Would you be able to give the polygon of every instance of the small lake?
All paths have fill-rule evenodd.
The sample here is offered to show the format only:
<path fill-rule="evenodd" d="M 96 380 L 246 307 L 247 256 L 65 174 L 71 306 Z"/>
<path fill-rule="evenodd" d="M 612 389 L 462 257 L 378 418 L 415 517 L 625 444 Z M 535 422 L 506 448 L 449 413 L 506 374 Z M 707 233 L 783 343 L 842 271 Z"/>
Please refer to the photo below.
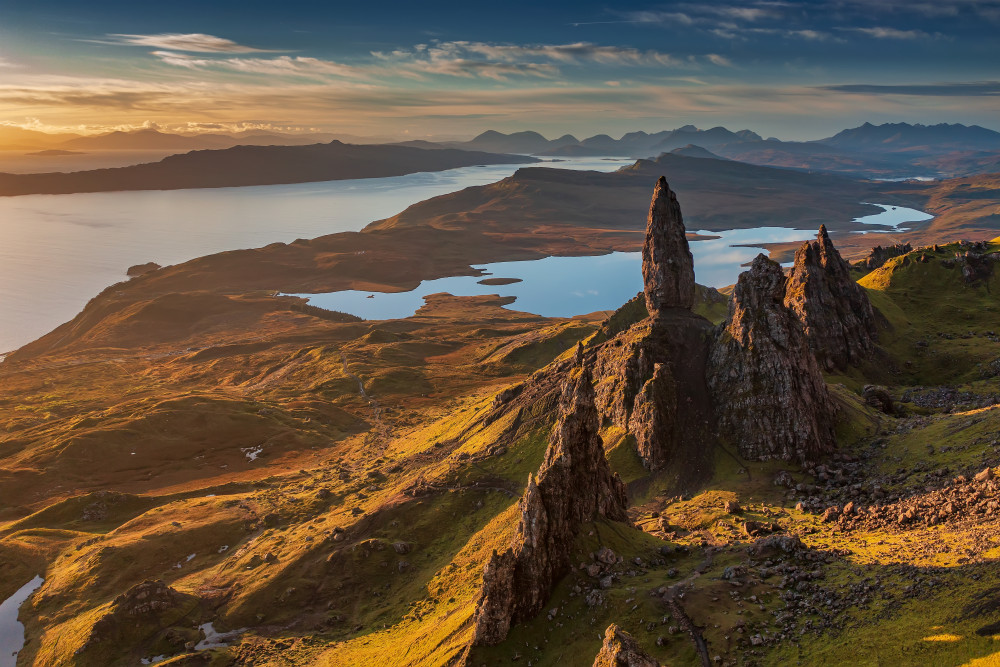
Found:
<path fill-rule="evenodd" d="M 372 221 L 389 217 L 420 201 L 467 187 L 492 183 L 513 174 L 521 165 L 495 165 L 411 174 L 406 176 L 284 185 L 188 190 L 119 192 L 0 197 L 0 353 L 16 349 L 74 317 L 92 297 L 111 284 L 124 280 L 127 267 L 151 261 L 167 266 L 212 253 L 360 229 Z M 630 158 L 568 158 L 529 165 L 564 169 L 612 171 L 635 161 Z"/>
<path fill-rule="evenodd" d="M 615 253 L 597 256 L 552 257 L 536 260 L 485 264 L 474 267 L 485 271 L 485 276 L 458 276 L 424 281 L 413 291 L 390 293 L 347 290 L 320 294 L 296 294 L 316 306 L 374 320 L 408 317 L 424 304 L 424 296 L 444 292 L 459 296 L 496 294 L 517 297 L 509 309 L 553 317 L 566 317 L 604 310 L 613 311 L 642 290 L 641 253 Z M 719 238 L 690 241 L 689 245 L 694 259 L 696 282 L 707 286 L 722 287 L 734 284 L 744 265 L 762 251 L 756 244 L 798 241 L 815 238 L 815 231 L 776 227 L 764 227 L 720 232 L 700 231 L 700 235 L 713 235 Z M 932 217 L 918 210 L 875 204 L 883 209 L 882 213 L 855 219 L 864 224 L 888 226 L 892 229 L 872 231 L 895 231 L 902 222 L 928 219 Z M 485 278 L 520 279 L 509 285 L 485 285 L 478 283 Z"/>
<path fill-rule="evenodd" d="M 907 231 L 908 229 L 899 225 L 909 222 L 921 222 L 933 219 L 933 215 L 914 209 L 898 206 L 875 204 L 863 202 L 870 205 L 877 206 L 883 209 L 881 213 L 855 218 L 854 221 L 863 224 L 889 227 L 891 229 L 874 229 L 869 232 L 857 232 L 860 233 L 887 233 Z"/>
<path fill-rule="evenodd" d="M 18 652 L 24 647 L 24 626 L 17 620 L 20 607 L 42 584 L 44 580 L 41 576 L 36 576 L 0 605 L 0 667 L 15 667 Z"/>

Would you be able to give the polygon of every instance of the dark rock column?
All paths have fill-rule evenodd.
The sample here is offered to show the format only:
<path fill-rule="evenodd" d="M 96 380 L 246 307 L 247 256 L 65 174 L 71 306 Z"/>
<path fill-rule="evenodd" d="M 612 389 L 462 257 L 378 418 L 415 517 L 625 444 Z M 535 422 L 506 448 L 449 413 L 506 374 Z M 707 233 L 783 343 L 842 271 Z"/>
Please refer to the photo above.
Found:
<path fill-rule="evenodd" d="M 669 187 L 665 178 L 661 176 L 656 185 L 648 214 L 646 236 L 642 252 L 644 289 L 648 313 L 654 318 L 665 309 L 681 308 L 689 310 L 693 307 L 695 290 L 693 259 L 686 238 L 680 207 L 675 194 Z"/>
<path fill-rule="evenodd" d="M 779 265 L 761 254 L 753 262 L 750 270 L 741 274 L 733 293 L 728 321 L 715 344 L 710 361 L 709 382 L 714 398 L 720 432 L 737 445 L 741 455 L 748 460 L 782 459 L 802 461 L 812 459 L 834 448 L 834 407 L 818 365 L 809 348 L 799 322 L 782 303 L 786 290 L 786 279 Z"/>

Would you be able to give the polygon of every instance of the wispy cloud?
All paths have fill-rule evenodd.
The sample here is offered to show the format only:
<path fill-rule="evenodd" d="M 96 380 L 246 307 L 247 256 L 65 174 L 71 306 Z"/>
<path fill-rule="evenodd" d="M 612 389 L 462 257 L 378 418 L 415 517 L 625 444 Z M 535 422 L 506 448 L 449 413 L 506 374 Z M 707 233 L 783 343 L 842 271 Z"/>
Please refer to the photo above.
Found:
<path fill-rule="evenodd" d="M 1000 96 L 1000 81 L 937 83 L 927 84 L 849 84 L 822 86 L 822 90 L 846 93 L 880 95 L 893 95 L 943 97 L 967 97 Z"/>
<path fill-rule="evenodd" d="M 166 50 L 205 53 L 243 53 L 262 52 L 266 50 L 241 45 L 231 40 L 211 35 L 199 33 L 164 33 L 151 35 L 131 34 L 108 34 L 105 43 L 149 47 Z"/>
<path fill-rule="evenodd" d="M 367 75 L 363 69 L 335 62 L 309 57 L 280 56 L 271 58 L 252 57 L 210 58 L 197 57 L 168 51 L 154 51 L 150 52 L 163 63 L 192 70 L 220 69 L 257 74 L 307 76 L 328 75 L 351 78 L 360 78 Z"/>
<path fill-rule="evenodd" d="M 480 77 L 502 80 L 515 76 L 550 78 L 559 74 L 562 66 L 593 64 L 614 67 L 644 67 L 661 68 L 696 67 L 704 63 L 725 66 L 731 65 L 727 59 L 717 55 L 681 57 L 658 51 L 580 42 L 564 44 L 500 44 L 466 41 L 451 41 L 417 45 L 410 49 L 400 49 L 389 52 L 372 52 L 378 60 L 392 64 L 395 71 L 416 76 L 432 74 L 466 77 Z"/>
<path fill-rule="evenodd" d="M 881 39 L 911 40 L 921 38 L 930 38 L 929 34 L 919 30 L 903 30 L 890 27 L 855 27 L 853 28 L 841 28 L 841 29 L 866 35 L 874 38 Z"/>
<path fill-rule="evenodd" d="M 718 66 L 727 67 L 732 67 L 733 63 L 727 58 L 721 55 L 717 54 L 707 54 L 706 57 L 711 63 Z"/>

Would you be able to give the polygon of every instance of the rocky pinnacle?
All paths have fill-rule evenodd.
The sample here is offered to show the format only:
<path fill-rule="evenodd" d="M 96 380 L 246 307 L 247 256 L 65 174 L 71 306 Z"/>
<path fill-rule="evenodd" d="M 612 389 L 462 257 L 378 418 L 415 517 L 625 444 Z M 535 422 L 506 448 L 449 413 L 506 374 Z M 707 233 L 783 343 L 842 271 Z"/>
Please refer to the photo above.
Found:
<path fill-rule="evenodd" d="M 734 289 L 728 320 L 712 350 L 709 378 L 719 420 L 720 432 L 737 445 L 740 455 L 749 460 L 783 459 L 806 461 L 833 450 L 835 409 L 819 367 L 811 352 L 801 326 L 793 314 L 782 302 L 787 282 L 780 265 L 761 254 L 753 261 L 750 270 L 741 274 Z"/>
<path fill-rule="evenodd" d="M 642 252 L 644 289 L 647 308 L 651 316 L 655 317 L 665 309 L 680 308 L 689 310 L 693 307 L 695 291 L 693 258 L 688 245 L 680 207 L 675 194 L 669 187 L 665 178 L 661 176 L 656 185 L 648 214 L 646 236 Z"/>
<path fill-rule="evenodd" d="M 848 365 L 857 364 L 869 356 L 874 349 L 877 335 L 876 319 L 873 308 L 864 290 L 850 275 L 850 267 L 834 246 L 825 227 L 821 225 L 816 241 L 805 242 L 796 253 L 793 267 L 789 275 L 783 302 L 801 323 L 812 351 L 821 365 L 828 370 L 845 370 Z"/>
<path fill-rule="evenodd" d="M 602 518 L 617 521 L 627 521 L 625 488 L 619 477 L 610 470 L 598 432 L 600 423 L 595 405 L 591 371 L 586 366 L 574 371 L 565 384 L 560 404 L 560 417 L 551 435 L 543 463 L 536 476 L 529 476 L 527 488 L 519 503 L 520 521 L 510 548 L 499 554 L 494 552 L 486 566 L 476 615 L 473 645 L 496 644 L 506 638 L 511 624 L 533 617 L 544 607 L 554 586 L 571 568 L 570 555 L 580 524 Z"/>

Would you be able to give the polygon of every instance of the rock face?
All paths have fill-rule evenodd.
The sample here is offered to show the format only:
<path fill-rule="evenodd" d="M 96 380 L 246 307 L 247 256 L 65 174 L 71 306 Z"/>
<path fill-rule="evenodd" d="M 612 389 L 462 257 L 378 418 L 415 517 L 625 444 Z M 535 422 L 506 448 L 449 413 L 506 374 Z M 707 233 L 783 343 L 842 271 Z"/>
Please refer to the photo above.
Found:
<path fill-rule="evenodd" d="M 629 429 L 636 439 L 637 452 L 647 466 L 653 469 L 662 467 L 681 444 L 673 428 L 678 416 L 677 395 L 677 384 L 671 370 L 670 364 L 656 362 L 652 376 L 645 383 L 636 398 L 629 422 Z"/>
<path fill-rule="evenodd" d="M 560 402 L 560 417 L 552 433 L 543 463 L 536 477 L 529 476 L 528 486 L 519 504 L 521 518 L 511 547 L 501 554 L 494 553 L 486 566 L 475 621 L 473 645 L 496 644 L 506 638 L 511 624 L 532 617 L 544 607 L 554 585 L 571 569 L 570 552 L 580 524 L 602 518 L 617 521 L 627 521 L 625 488 L 618 476 L 612 473 L 605 457 L 601 438 L 598 434 L 600 423 L 595 405 L 591 371 L 586 367 L 573 369 L 565 385 Z"/>
<path fill-rule="evenodd" d="M 896 257 L 912 252 L 913 248 L 910 243 L 904 243 L 885 247 L 881 246 L 877 246 L 873 247 L 865 258 L 856 262 L 855 266 L 871 271 L 881 267 L 890 259 Z"/>
<path fill-rule="evenodd" d="M 592 667 L 660 667 L 660 663 L 648 655 L 639 645 L 633 637 L 619 628 L 615 623 L 607 628 L 602 647 L 595 659 Z"/>
<path fill-rule="evenodd" d="M 872 353 L 878 335 L 874 311 L 864 289 L 851 278 L 848 265 L 835 248 L 827 233 L 825 226 L 821 226 L 816 241 L 804 243 L 796 253 L 794 265 L 788 278 L 784 301 L 785 306 L 791 309 L 804 328 L 810 348 L 822 366 L 828 370 L 845 370 L 849 364 L 857 364 Z"/>
<path fill-rule="evenodd" d="M 720 432 L 737 445 L 741 456 L 750 460 L 781 459 L 806 461 L 833 449 L 834 408 L 820 370 L 794 313 L 782 304 L 787 282 L 780 265 L 759 254 L 748 271 L 741 274 L 733 293 L 728 320 L 714 347 L 710 361 L 709 382 L 714 397 Z"/>
<path fill-rule="evenodd" d="M 694 281 L 693 258 L 687 243 L 680 207 L 675 194 L 669 187 L 664 177 L 660 177 L 655 188 L 648 216 L 646 236 L 642 252 L 643 264 L 644 293 L 649 314 L 654 318 L 666 309 L 673 308 L 691 309 L 694 303 L 695 285 Z"/>

